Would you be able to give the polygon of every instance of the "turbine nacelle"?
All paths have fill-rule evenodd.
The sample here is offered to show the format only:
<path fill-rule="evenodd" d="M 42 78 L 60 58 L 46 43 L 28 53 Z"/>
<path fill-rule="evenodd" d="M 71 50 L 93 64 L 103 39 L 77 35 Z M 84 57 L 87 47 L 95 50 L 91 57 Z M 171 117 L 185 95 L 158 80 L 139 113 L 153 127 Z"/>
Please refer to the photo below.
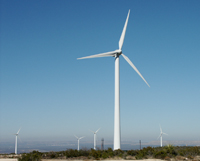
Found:
<path fill-rule="evenodd" d="M 115 49 L 115 54 L 112 56 L 115 57 L 120 56 L 122 54 L 122 50 L 121 49 L 117 49 L 116 51 Z"/>

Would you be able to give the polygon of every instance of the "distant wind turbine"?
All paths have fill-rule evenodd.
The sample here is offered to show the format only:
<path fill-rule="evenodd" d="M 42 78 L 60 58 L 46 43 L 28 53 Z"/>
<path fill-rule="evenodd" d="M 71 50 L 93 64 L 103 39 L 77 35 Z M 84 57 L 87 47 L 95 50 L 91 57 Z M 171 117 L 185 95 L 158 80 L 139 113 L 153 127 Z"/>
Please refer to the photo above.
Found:
<path fill-rule="evenodd" d="M 130 10 L 129 10 L 125 23 L 121 36 L 119 42 L 119 49 L 117 49 L 117 50 L 104 53 L 88 56 L 80 58 L 77 59 L 81 59 L 94 58 L 102 57 L 106 57 L 110 56 L 115 57 L 115 106 L 114 123 L 114 150 L 120 149 L 121 148 L 120 123 L 120 95 L 119 78 L 119 56 L 122 55 L 123 57 L 130 65 L 139 75 L 149 87 L 150 87 L 146 80 L 145 80 L 141 74 L 138 70 L 130 60 L 129 58 L 122 53 L 122 48 L 125 36 L 127 26 L 130 12 Z"/>
<path fill-rule="evenodd" d="M 97 132 L 101 129 L 100 128 L 95 132 L 91 130 L 90 131 L 94 133 L 94 150 L 96 150 L 96 136 Z"/>
<path fill-rule="evenodd" d="M 73 135 L 77 138 L 78 142 L 78 149 L 77 149 L 79 152 L 79 140 L 85 137 L 85 136 L 79 138 L 75 135 Z"/>
<path fill-rule="evenodd" d="M 160 143 L 162 148 L 162 136 L 163 134 L 167 135 L 169 135 L 163 132 L 162 133 L 162 129 L 160 125 L 160 134 L 158 138 L 160 138 Z"/>
<path fill-rule="evenodd" d="M 16 136 L 15 141 L 15 154 L 17 154 L 17 138 L 21 128 L 20 128 L 16 134 L 13 134 Z"/>

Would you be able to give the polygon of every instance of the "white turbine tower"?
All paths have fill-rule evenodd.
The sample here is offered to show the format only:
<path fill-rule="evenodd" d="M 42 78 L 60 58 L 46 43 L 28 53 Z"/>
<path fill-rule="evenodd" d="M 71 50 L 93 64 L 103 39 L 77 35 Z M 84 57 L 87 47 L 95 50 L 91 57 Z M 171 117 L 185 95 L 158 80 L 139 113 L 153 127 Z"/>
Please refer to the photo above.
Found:
<path fill-rule="evenodd" d="M 121 49 L 122 49 L 123 44 L 125 36 L 127 26 L 130 12 L 130 10 L 129 10 L 125 23 L 121 36 L 119 42 L 119 49 L 117 49 L 117 50 L 104 53 L 88 56 L 80 58 L 77 59 L 81 59 L 94 58 L 102 57 L 106 57 L 110 56 L 115 57 L 115 106 L 114 123 L 114 150 L 120 149 L 121 145 L 120 126 L 120 95 L 119 78 L 119 56 L 122 55 L 123 57 L 131 66 L 139 75 L 145 82 L 149 87 L 150 87 L 148 83 L 146 81 L 141 74 L 130 60 L 128 57 L 123 54 Z"/>
<path fill-rule="evenodd" d="M 163 134 L 167 135 L 169 135 L 163 132 L 162 133 L 161 125 L 160 128 L 160 134 L 158 138 L 160 138 L 160 143 L 162 148 L 162 136 Z"/>
<path fill-rule="evenodd" d="M 91 130 L 90 131 L 94 133 L 94 150 L 96 150 L 96 136 L 97 132 L 101 129 L 100 128 L 95 132 Z"/>
<path fill-rule="evenodd" d="M 73 135 L 77 138 L 78 142 L 78 149 L 77 149 L 79 152 L 79 140 L 85 137 L 85 136 L 79 138 L 75 135 Z"/>
<path fill-rule="evenodd" d="M 16 134 L 13 134 L 16 136 L 15 141 L 15 154 L 17 154 L 17 138 L 21 128 L 20 128 Z"/>

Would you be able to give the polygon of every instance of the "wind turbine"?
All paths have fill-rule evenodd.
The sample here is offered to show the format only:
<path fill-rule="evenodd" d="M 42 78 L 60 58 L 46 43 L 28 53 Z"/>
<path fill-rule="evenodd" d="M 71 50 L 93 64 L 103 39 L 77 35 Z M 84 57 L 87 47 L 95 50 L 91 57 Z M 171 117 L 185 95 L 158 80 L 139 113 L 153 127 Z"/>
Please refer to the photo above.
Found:
<path fill-rule="evenodd" d="M 162 133 L 161 125 L 160 128 L 160 134 L 158 138 L 160 138 L 160 143 L 162 148 L 162 136 L 163 134 L 167 135 L 169 135 L 163 132 Z"/>
<path fill-rule="evenodd" d="M 78 149 L 77 149 L 79 152 L 79 140 L 85 137 L 85 136 L 79 138 L 75 135 L 73 135 L 77 138 L 78 142 Z"/>
<path fill-rule="evenodd" d="M 95 58 L 102 57 L 106 57 L 110 56 L 115 57 L 115 106 L 114 123 L 114 150 L 120 149 L 121 145 L 120 127 L 120 95 L 119 78 L 119 56 L 122 55 L 123 57 L 130 65 L 139 75 L 145 82 L 149 87 L 150 87 L 146 80 L 145 80 L 141 74 L 130 60 L 129 58 L 122 53 L 122 48 L 125 36 L 127 26 L 130 12 L 130 10 L 129 10 L 125 23 L 121 36 L 119 42 L 119 49 L 117 49 L 117 50 L 104 53 L 94 55 L 78 58 L 79 59 Z"/>
<path fill-rule="evenodd" d="M 15 141 L 15 154 L 17 154 L 17 138 L 21 128 L 20 128 L 16 134 L 13 134 L 16 136 Z"/>
<path fill-rule="evenodd" d="M 89 130 L 94 133 L 94 150 L 96 150 L 96 133 L 101 129 L 99 128 L 96 132 Z"/>

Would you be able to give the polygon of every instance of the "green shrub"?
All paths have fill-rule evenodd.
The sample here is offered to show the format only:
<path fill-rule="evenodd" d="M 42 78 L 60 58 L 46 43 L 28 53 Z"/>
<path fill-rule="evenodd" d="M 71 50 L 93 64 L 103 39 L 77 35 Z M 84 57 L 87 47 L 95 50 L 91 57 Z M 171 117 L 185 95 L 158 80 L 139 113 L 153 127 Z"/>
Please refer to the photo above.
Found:
<path fill-rule="evenodd" d="M 86 156 L 86 158 L 89 154 L 89 150 L 86 149 L 82 150 L 83 149 L 80 150 L 78 155 L 81 156 Z"/>
<path fill-rule="evenodd" d="M 144 153 L 141 151 L 134 157 L 137 159 L 141 159 L 146 158 Z"/>
<path fill-rule="evenodd" d="M 156 152 L 154 155 L 155 158 L 160 159 L 164 159 L 167 155 L 167 153 L 163 150 Z"/>
<path fill-rule="evenodd" d="M 78 157 L 79 155 L 79 151 L 77 150 L 70 149 L 66 151 L 65 154 L 66 158 Z"/>
<path fill-rule="evenodd" d="M 109 158 L 109 154 L 107 152 L 103 151 L 102 156 L 103 159 Z"/>
<path fill-rule="evenodd" d="M 41 153 L 37 151 L 32 151 L 34 152 L 22 154 L 21 158 L 19 158 L 19 161 L 40 161 L 41 159 L 42 153 Z"/>
<path fill-rule="evenodd" d="M 78 157 L 82 156 L 98 160 L 99 159 L 104 158 L 102 159 L 111 158 L 115 156 L 120 157 L 125 159 L 127 155 L 133 156 L 137 159 L 142 159 L 150 157 L 152 157 L 160 159 L 168 159 L 177 156 L 177 155 L 186 157 L 190 159 L 192 159 L 196 156 L 200 155 L 200 147 L 177 146 L 175 147 L 172 145 L 168 145 L 164 147 L 155 147 L 157 148 L 149 147 L 144 148 L 141 150 L 133 150 L 123 151 L 119 149 L 114 151 L 110 148 L 107 148 L 109 149 L 103 151 L 91 149 L 92 150 L 87 150 L 86 148 L 79 150 L 81 151 L 71 149 L 65 150 L 67 151 L 53 152 L 49 152 L 41 153 L 37 151 L 34 151 L 29 153 L 25 153 L 20 156 L 22 157 L 19 157 L 19 161 L 41 161 L 41 159 L 50 159 L 59 158 L 65 156 L 67 157 L 65 158 L 71 158 Z"/>
<path fill-rule="evenodd" d="M 137 150 L 128 150 L 127 153 L 128 155 L 135 156 L 139 153 L 138 152 Z"/>
<path fill-rule="evenodd" d="M 117 150 L 116 150 L 113 152 L 115 157 L 116 156 L 122 157 L 124 153 L 125 152 L 120 149 L 119 149 Z"/>
<path fill-rule="evenodd" d="M 184 149 L 180 149 L 179 151 L 178 149 L 178 154 L 181 156 L 185 156 L 186 152 Z"/>
<path fill-rule="evenodd" d="M 108 149 L 104 151 L 107 152 L 109 156 L 109 157 L 113 157 L 114 156 L 114 152 L 113 152 L 112 148 L 108 148 Z"/>
<path fill-rule="evenodd" d="M 164 149 L 169 157 L 173 157 L 177 155 L 177 151 L 176 153 L 174 146 L 170 144 L 166 146 L 165 145 Z"/>
<path fill-rule="evenodd" d="M 95 158 L 97 160 L 101 158 L 101 152 L 102 151 L 98 150 L 91 149 L 90 154 L 89 152 L 89 156 L 91 156 Z"/>

